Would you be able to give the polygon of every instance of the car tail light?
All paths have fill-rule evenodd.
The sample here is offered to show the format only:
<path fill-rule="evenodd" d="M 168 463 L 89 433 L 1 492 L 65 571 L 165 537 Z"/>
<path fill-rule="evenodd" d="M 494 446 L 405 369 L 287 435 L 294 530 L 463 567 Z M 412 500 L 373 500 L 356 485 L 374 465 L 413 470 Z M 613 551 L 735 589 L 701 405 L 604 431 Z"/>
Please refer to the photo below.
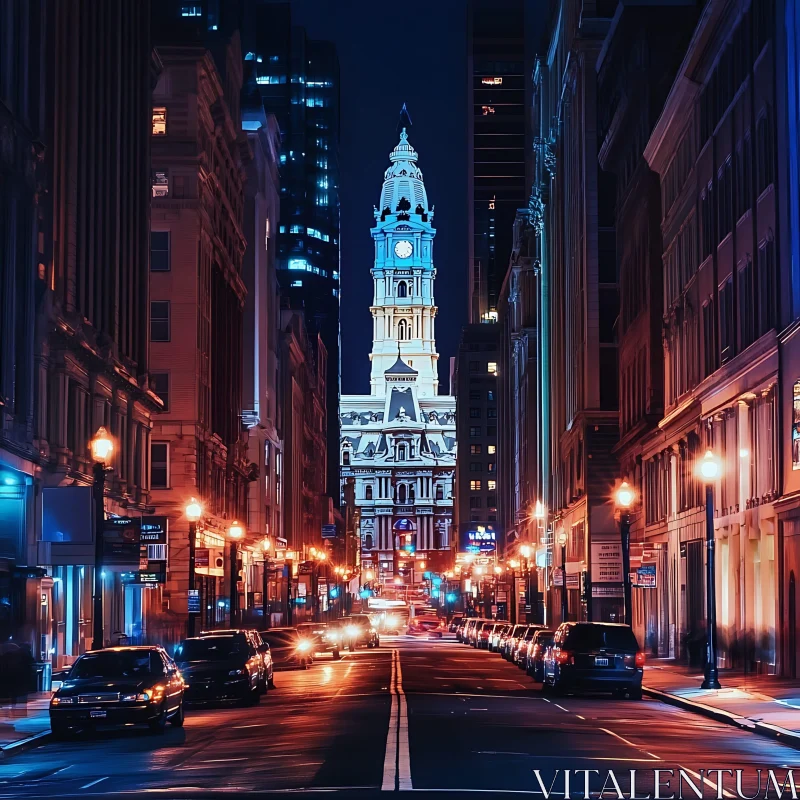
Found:
<path fill-rule="evenodd" d="M 637 652 L 635 658 L 635 664 L 637 668 L 643 668 L 645 664 L 645 652 Z"/>
<path fill-rule="evenodd" d="M 574 655 L 572 652 L 564 650 L 558 650 L 555 654 L 555 659 L 560 665 L 567 664 L 574 664 Z"/>

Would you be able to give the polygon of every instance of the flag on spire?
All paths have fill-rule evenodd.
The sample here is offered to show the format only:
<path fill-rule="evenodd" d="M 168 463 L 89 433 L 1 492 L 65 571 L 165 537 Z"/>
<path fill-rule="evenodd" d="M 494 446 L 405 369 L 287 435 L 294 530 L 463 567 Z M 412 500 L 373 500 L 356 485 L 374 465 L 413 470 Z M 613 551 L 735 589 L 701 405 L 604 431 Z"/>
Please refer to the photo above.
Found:
<path fill-rule="evenodd" d="M 399 138 L 402 131 L 405 129 L 407 134 L 409 134 L 412 126 L 412 122 L 411 117 L 404 102 L 401 110 L 397 128 L 397 137 Z"/>

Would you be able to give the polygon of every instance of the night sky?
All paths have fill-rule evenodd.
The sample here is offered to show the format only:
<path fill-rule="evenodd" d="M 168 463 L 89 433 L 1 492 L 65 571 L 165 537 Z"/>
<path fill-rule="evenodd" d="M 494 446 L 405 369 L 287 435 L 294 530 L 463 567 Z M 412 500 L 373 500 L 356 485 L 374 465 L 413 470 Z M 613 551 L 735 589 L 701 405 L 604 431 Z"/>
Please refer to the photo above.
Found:
<path fill-rule="evenodd" d="M 373 244 L 369 232 L 391 149 L 396 145 L 396 127 L 402 105 L 405 101 L 414 124 L 409 139 L 418 151 L 429 200 L 435 207 L 434 263 L 438 271 L 434 294 L 439 308 L 436 331 L 441 392 L 448 388 L 450 356 L 455 355 L 467 308 L 467 254 L 466 17 L 464 0 L 432 0 L 428 2 L 381 3 L 369 0 L 294 0 L 294 20 L 306 27 L 311 38 L 331 40 L 337 45 L 341 71 L 341 140 L 340 144 L 342 393 L 368 394 L 372 335 L 371 319 Z"/>

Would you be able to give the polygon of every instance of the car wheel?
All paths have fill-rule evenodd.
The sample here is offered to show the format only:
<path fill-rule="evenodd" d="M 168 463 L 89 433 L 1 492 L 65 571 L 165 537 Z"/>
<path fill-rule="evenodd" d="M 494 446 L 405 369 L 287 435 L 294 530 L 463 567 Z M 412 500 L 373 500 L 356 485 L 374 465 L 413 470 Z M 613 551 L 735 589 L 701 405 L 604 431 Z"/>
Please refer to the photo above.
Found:
<path fill-rule="evenodd" d="M 271 675 L 268 680 L 267 685 L 269 689 L 275 689 L 274 676 L 275 675 Z"/>
<path fill-rule="evenodd" d="M 148 724 L 149 728 L 152 733 L 163 733 L 166 727 L 167 721 L 167 715 L 166 708 L 163 706 L 157 718 L 149 721 Z"/>
<path fill-rule="evenodd" d="M 179 728 L 184 726 L 185 717 L 183 701 L 182 700 L 177 710 L 170 719 L 170 723 L 174 726 Z"/>
<path fill-rule="evenodd" d="M 628 699 L 637 701 L 642 699 L 643 695 L 641 687 L 631 689 L 626 692 Z"/>
<path fill-rule="evenodd" d="M 332 656 L 334 660 L 339 660 L 341 659 L 341 655 L 340 650 L 336 649 L 332 651 Z"/>
<path fill-rule="evenodd" d="M 374 645 L 376 648 L 380 646 L 380 640 L 378 639 L 377 638 L 374 644 Z"/>

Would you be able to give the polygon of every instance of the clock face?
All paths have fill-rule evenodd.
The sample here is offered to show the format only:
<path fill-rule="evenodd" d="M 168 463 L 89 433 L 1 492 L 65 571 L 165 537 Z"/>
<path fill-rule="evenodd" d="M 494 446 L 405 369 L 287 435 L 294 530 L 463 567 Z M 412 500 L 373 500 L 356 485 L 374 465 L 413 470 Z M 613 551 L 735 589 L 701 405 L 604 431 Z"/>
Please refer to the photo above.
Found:
<path fill-rule="evenodd" d="M 406 240 L 401 240 L 396 243 L 394 247 L 394 251 L 398 258 L 404 259 L 410 257 L 413 252 L 413 247 L 412 243 Z"/>

